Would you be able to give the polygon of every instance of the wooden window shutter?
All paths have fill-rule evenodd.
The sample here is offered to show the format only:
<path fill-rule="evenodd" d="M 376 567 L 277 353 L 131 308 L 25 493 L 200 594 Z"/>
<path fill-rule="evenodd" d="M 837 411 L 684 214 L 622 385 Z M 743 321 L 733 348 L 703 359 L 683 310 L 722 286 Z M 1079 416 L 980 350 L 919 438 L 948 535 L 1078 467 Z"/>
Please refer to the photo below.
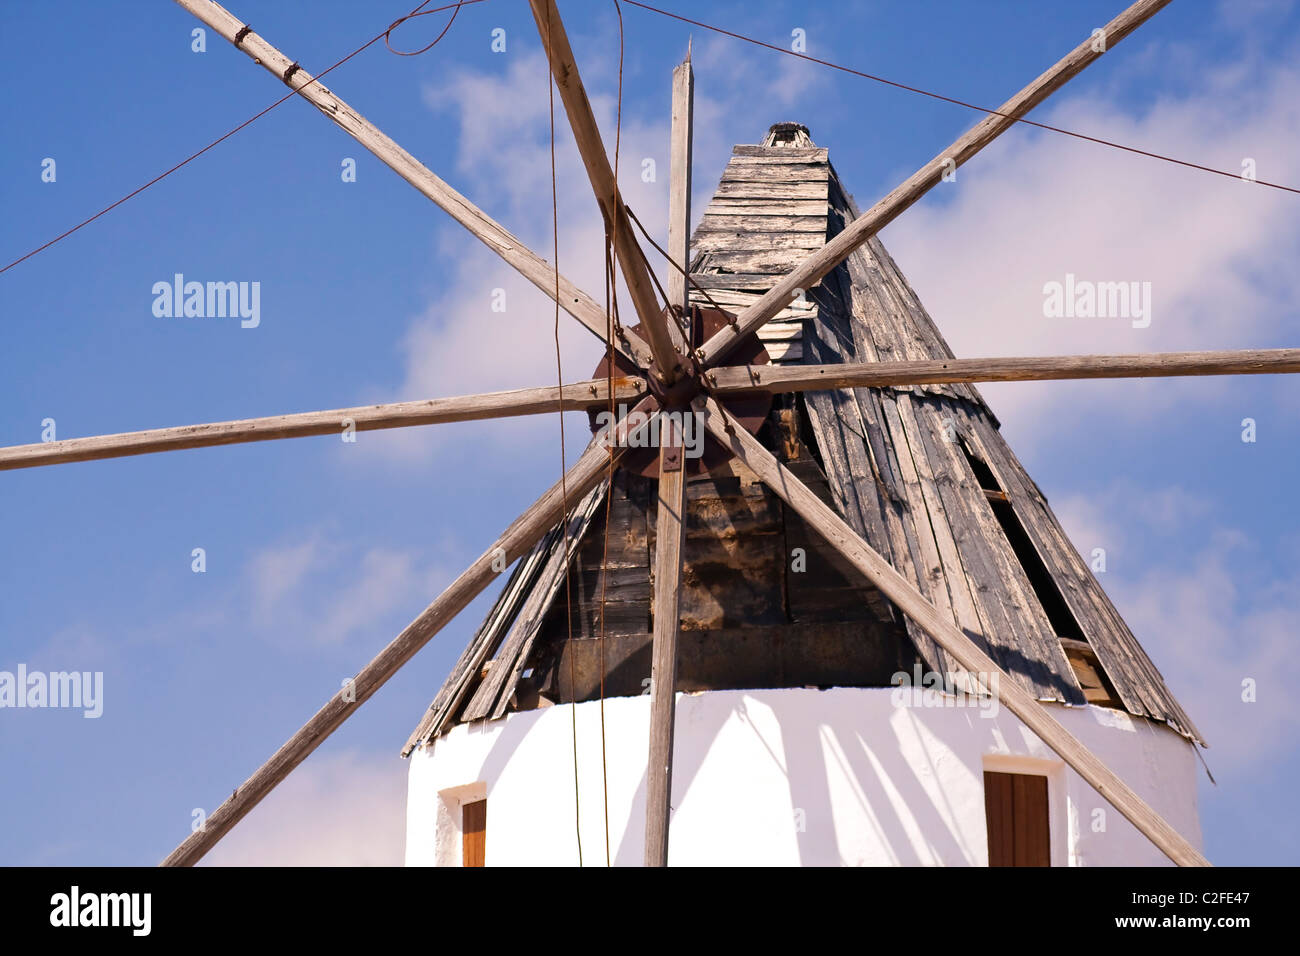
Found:
<path fill-rule="evenodd" d="M 984 773 L 985 799 L 988 836 L 989 866 L 1051 866 L 1047 778 L 1039 775 L 987 772 Z"/>
<path fill-rule="evenodd" d="M 485 867 L 486 811 L 486 799 L 466 803 L 462 805 L 462 829 L 463 867 Z"/>

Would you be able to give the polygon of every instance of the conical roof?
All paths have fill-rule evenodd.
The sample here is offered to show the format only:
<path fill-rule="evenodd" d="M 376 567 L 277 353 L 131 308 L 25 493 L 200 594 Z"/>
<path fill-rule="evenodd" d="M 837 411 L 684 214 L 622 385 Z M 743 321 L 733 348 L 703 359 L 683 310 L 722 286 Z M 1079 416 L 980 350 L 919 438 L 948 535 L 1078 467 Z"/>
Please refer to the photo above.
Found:
<path fill-rule="evenodd" d="M 1037 698 L 1075 705 L 1093 703 L 1164 722 L 1195 741 L 1199 734 L 1062 529 L 1044 497 L 1001 436 L 997 421 L 974 386 L 954 384 L 816 391 L 781 398 L 759 437 L 947 617 Z M 679 690 L 806 686 L 886 686 L 893 673 L 920 665 L 942 674 L 961 671 L 919 627 L 903 615 L 736 461 L 689 483 L 678 685 Z M 612 490 L 599 486 L 578 505 L 568 526 L 572 567 L 566 586 L 564 533 L 558 525 L 516 568 L 494 607 L 412 736 L 404 752 L 457 724 L 553 703 L 642 693 L 650 673 L 654 507 L 653 481 L 619 471 Z M 692 301 L 739 312 L 860 214 L 826 155 L 798 123 L 774 125 L 761 145 L 737 146 L 692 241 Z M 775 364 L 816 364 L 953 358 L 941 334 L 881 242 L 874 237 L 758 332 Z"/>

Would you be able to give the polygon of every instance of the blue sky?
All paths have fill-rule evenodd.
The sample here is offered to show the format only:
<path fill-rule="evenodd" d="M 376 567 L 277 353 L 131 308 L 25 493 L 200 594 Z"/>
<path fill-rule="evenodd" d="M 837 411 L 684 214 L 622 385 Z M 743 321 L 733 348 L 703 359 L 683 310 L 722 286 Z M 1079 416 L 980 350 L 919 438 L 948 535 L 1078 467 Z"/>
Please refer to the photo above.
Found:
<path fill-rule="evenodd" d="M 209 811 L 415 615 L 561 471 L 559 424 L 554 417 L 240 446 L 3 473 L 0 669 L 104 671 L 104 714 L 8 709 L 1 716 L 0 862 L 14 864 L 153 864 L 188 834 L 195 807 Z M 0 444 L 34 443 L 51 417 L 59 438 L 554 382 L 552 308 L 447 217 L 307 105 L 294 99 L 74 236 L 0 276 Z M 1293 641 L 1298 614 L 1300 382 L 1263 377 L 1185 381 L 1009 384 L 982 388 L 1015 448 L 1083 551 L 1108 550 L 1103 583 L 1212 745 L 1206 756 L 1219 785 L 1200 787 L 1207 855 L 1221 865 L 1300 862 L 1293 796 L 1300 777 Z M 889 228 L 882 237 L 960 356 L 1295 345 L 1300 198 L 1037 131 L 1013 130 Z M 9 262 L 138 186 L 279 98 L 284 88 L 210 31 L 204 54 L 191 51 L 192 17 L 171 3 L 9 3 L 0 4 L 0 31 L 44 41 L 12 45 L 0 63 L 6 105 L 0 149 L 0 261 Z M 1035 119 L 1230 170 L 1253 157 L 1260 178 L 1300 184 L 1300 13 L 1293 2 L 1183 2 L 1164 11 L 1033 114 Z M 492 0 L 463 10 L 445 40 L 422 57 L 394 57 L 377 44 L 326 78 L 330 88 L 547 258 L 551 256 L 546 67 L 526 3 Z M 803 28 L 809 54 L 995 107 L 1122 8 L 1122 3 L 758 3 L 692 4 L 690 15 L 784 46 Z M 865 207 L 974 124 L 972 112 L 695 30 L 697 217 L 734 143 L 756 142 L 775 121 L 803 121 Z M 213 862 L 400 862 L 405 765 L 396 753 L 486 609 L 476 601 L 214 852 Z M 691 29 L 626 4 L 622 160 L 628 202 L 653 229 L 662 230 L 668 183 L 638 181 L 644 157 L 667 169 L 668 79 Z M 310 71 L 320 71 L 407 11 L 401 5 L 232 1 L 229 9 Z M 1152 327 L 1042 317 L 1042 285 L 1066 275 L 1153 282 Z M 599 220 L 560 114 L 560 269 L 601 298 Z M 619 40 L 613 3 L 572 0 L 561 6 L 606 138 L 612 143 Z M 179 272 L 193 279 L 260 282 L 261 324 L 154 317 L 152 285 Z M 561 337 L 565 377 L 584 378 L 600 357 L 594 340 L 564 316 Z M 424 46 L 442 27 L 433 16 L 399 30 L 398 48 Z M 570 461 L 584 443 L 582 417 L 568 421 Z M 490 310 L 494 288 L 507 289 L 506 313 Z M 490 51 L 493 29 L 506 30 L 506 52 Z M 1244 679 L 1257 681 L 1258 700 L 1241 702 Z M 1244 418 L 1256 420 L 1257 441 L 1241 441 Z M 56 160 L 56 182 L 41 181 L 44 158 Z M 339 176 L 347 157 L 357 160 L 356 183 Z M 202 547 L 207 571 L 193 573 L 191 550 Z"/>

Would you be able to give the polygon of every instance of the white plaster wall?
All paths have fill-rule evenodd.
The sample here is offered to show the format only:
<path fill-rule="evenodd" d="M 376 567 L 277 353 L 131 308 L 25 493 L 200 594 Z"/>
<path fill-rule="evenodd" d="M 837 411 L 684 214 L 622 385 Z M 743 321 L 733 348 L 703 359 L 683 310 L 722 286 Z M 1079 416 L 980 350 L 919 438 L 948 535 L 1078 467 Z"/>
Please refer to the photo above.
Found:
<path fill-rule="evenodd" d="M 984 770 L 1045 774 L 1049 780 L 1053 865 L 1163 865 L 1169 861 L 1005 708 L 918 705 L 891 688 L 723 691 L 678 695 L 670 847 L 671 865 L 987 865 L 987 847 L 982 775 Z M 487 793 L 487 865 L 577 865 L 579 826 L 583 863 L 604 865 L 606 854 L 600 703 L 591 702 L 515 714 L 498 721 L 460 727 L 410 757 L 406 864 L 460 864 L 459 832 L 446 816 L 466 794 Z M 1053 715 L 1194 844 L 1202 846 L 1196 801 L 1197 760 L 1190 744 L 1169 729 L 1106 708 L 1052 706 Z M 608 782 L 608 854 L 614 865 L 639 865 L 642 861 L 649 696 L 604 701 L 605 777 Z M 575 812 L 574 721 L 577 733 L 577 806 Z"/>

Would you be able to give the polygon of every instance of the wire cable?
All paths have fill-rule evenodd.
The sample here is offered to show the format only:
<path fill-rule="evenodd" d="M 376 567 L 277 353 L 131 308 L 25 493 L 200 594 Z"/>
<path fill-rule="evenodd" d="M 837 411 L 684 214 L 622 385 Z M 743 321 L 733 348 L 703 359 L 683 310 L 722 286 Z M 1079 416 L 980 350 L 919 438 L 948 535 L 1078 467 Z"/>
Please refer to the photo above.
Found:
<path fill-rule="evenodd" d="M 556 167 L 554 91 L 551 44 L 546 42 L 548 95 L 550 171 L 551 175 L 555 290 L 554 299 L 554 340 L 558 383 L 563 394 L 563 379 L 560 339 L 560 310 L 558 218 L 558 193 Z M 572 605 L 573 601 L 571 551 L 567 491 L 567 470 L 564 416 L 560 413 L 560 439 L 562 511 L 561 522 L 564 552 L 567 634 L 568 642 L 572 646 Z M 569 663 L 571 700 L 570 704 L 574 781 L 575 832 L 579 867 L 583 865 L 582 839 L 580 813 L 580 791 L 576 709 L 578 704 L 574 655 L 569 653 Z M 550 36 L 549 8 L 545 25 L 548 41 Z"/>
<path fill-rule="evenodd" d="M 421 9 L 433 0 L 426 0 L 408 14 L 393 22 L 389 27 L 318 74 L 311 80 L 272 103 L 264 109 L 160 174 L 54 238 L 0 268 L 1 274 L 67 238 L 179 170 L 312 85 L 380 40 L 387 42 L 392 31 L 408 20 L 453 9 L 458 12 L 463 5 L 486 2 L 486 0 L 463 0 L 427 11 Z M 456 16 L 455 11 L 443 31 L 431 44 L 416 53 L 425 52 L 440 41 L 450 27 Z M 400 55 L 416 55 L 395 50 L 389 49 Z"/>
<path fill-rule="evenodd" d="M 613 461 L 611 448 L 609 483 L 604 531 L 600 617 L 600 676 L 599 703 L 606 866 L 612 866 L 609 832 L 608 783 L 605 708 L 605 674 L 606 604 L 608 573 L 607 567 L 610 511 L 608 503 L 612 498 Z M 613 0 L 618 19 L 619 35 L 619 58 L 616 109 L 616 131 L 613 170 L 613 203 L 621 203 L 618 181 L 621 146 L 621 120 L 623 89 L 624 45 L 623 17 L 618 0 Z M 606 313 L 612 314 L 611 296 L 616 295 L 616 281 L 613 270 L 615 252 L 612 236 L 606 231 L 607 254 Z M 607 356 L 607 369 L 609 377 L 611 408 L 613 403 L 612 381 L 613 377 L 613 349 L 611 336 Z"/>
<path fill-rule="evenodd" d="M 848 67 L 803 53 L 788 49 L 652 6 L 639 0 L 626 0 L 629 4 L 657 14 L 684 22 L 703 29 L 889 86 L 987 114 L 1005 117 L 1019 123 L 1074 138 L 1170 163 L 1242 181 L 1241 174 L 1215 168 L 1039 122 L 1010 116 L 999 111 Z M 1300 188 L 1257 179 L 1243 181 L 1300 195 Z"/>

